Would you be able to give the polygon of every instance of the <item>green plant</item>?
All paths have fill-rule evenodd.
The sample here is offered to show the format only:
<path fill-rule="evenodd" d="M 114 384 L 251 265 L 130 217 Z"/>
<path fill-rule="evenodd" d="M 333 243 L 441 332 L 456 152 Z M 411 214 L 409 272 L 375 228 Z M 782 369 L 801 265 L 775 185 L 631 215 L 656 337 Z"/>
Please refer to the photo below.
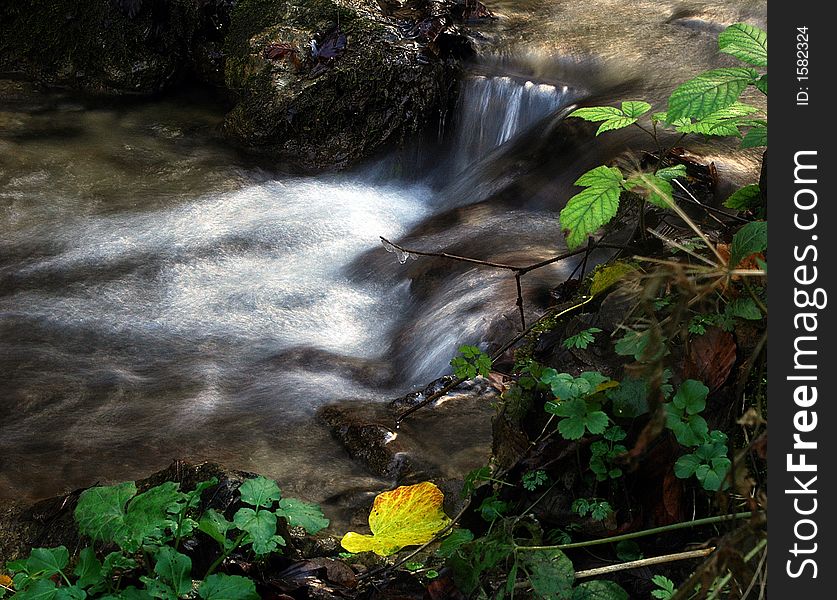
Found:
<path fill-rule="evenodd" d="M 615 464 L 617 457 L 627 452 L 627 448 L 623 445 L 616 443 L 626 438 L 626 432 L 619 426 L 610 426 L 603 434 L 603 440 L 596 441 L 591 444 L 591 457 L 589 465 L 590 470 L 594 473 L 598 481 L 604 481 L 610 479 L 617 479 L 623 475 L 623 470 Z"/>
<path fill-rule="evenodd" d="M 563 346 L 568 349 L 575 348 L 582 349 L 586 349 L 588 345 L 594 342 L 596 333 L 601 333 L 601 329 L 595 327 L 591 327 L 565 339 L 562 343 Z"/>
<path fill-rule="evenodd" d="M 608 518 L 613 512 L 612 506 L 605 500 L 597 498 L 580 498 L 573 501 L 570 509 L 579 516 L 585 518 L 588 514 L 594 521 L 602 521 Z"/>
<path fill-rule="evenodd" d="M 727 475 L 731 467 L 731 462 L 728 456 L 727 437 L 722 431 L 712 430 L 692 453 L 681 456 L 674 465 L 675 475 L 679 478 L 687 478 L 693 475 L 707 491 L 718 491 L 723 487 Z"/>
<path fill-rule="evenodd" d="M 651 136 L 658 149 L 657 166 L 654 170 L 626 174 L 616 167 L 599 166 L 582 175 L 574 184 L 585 189 L 570 198 L 560 215 L 561 225 L 571 249 L 584 243 L 590 235 L 609 222 L 617 213 L 622 194 L 629 193 L 639 198 L 641 220 L 646 201 L 665 209 L 673 204 L 671 180 L 686 175 L 685 167 L 678 165 L 667 167 L 662 164 L 669 151 L 662 148 L 658 129 L 667 129 L 680 134 L 680 138 L 690 134 L 709 136 L 733 136 L 742 138 L 741 146 L 746 148 L 767 145 L 767 120 L 756 116 L 758 108 L 738 101 L 747 86 L 753 86 L 767 95 L 767 73 L 761 74 L 752 67 L 763 68 L 767 67 L 767 36 L 763 29 L 737 22 L 719 35 L 719 50 L 736 57 L 751 66 L 716 69 L 702 73 L 677 87 L 669 97 L 666 111 L 649 115 L 652 105 L 643 101 L 623 101 L 619 107 L 603 106 L 579 108 L 569 115 L 599 124 L 596 136 L 608 131 L 635 126 Z M 749 206 L 755 195 L 751 188 L 729 199 L 733 206 Z M 645 116 L 646 124 L 639 123 Z"/>
<path fill-rule="evenodd" d="M 674 597 L 675 591 L 675 587 L 674 582 L 662 575 L 654 575 L 651 580 L 657 589 L 651 591 L 652 596 L 660 600 L 669 600 Z"/>
<path fill-rule="evenodd" d="M 479 375 L 483 377 L 488 377 L 492 366 L 491 358 L 476 346 L 464 345 L 458 349 L 461 356 L 453 358 L 450 363 L 453 368 L 454 375 L 458 378 L 463 379 L 472 379 Z"/>
<path fill-rule="evenodd" d="M 283 518 L 288 525 L 302 527 L 309 533 L 315 533 L 329 524 L 316 506 L 283 497 L 275 482 L 259 477 L 244 481 L 239 488 L 241 502 L 250 506 L 239 508 L 231 522 L 216 510 L 200 510 L 202 492 L 218 484 L 217 478 L 202 482 L 189 492 L 182 492 L 176 482 L 165 482 L 139 494 L 133 482 L 87 489 L 80 495 L 74 515 L 80 533 L 94 541 L 119 548 L 100 559 L 93 547 L 82 547 L 75 568 L 69 570 L 70 555 L 65 547 L 33 549 L 28 558 L 7 563 L 6 568 L 12 573 L 16 599 L 67 600 L 95 598 L 136 600 L 150 598 L 174 599 L 193 596 L 193 579 L 201 578 L 195 594 L 204 600 L 252 600 L 258 598 L 254 582 L 250 578 L 214 572 L 233 551 L 247 546 L 257 560 L 277 551 L 286 541 L 276 533 L 278 520 Z M 218 543 L 218 557 L 205 573 L 193 574 L 191 557 L 180 552 L 181 542 L 200 530 Z M 142 583 L 144 587 L 122 586 L 123 578 Z"/>
<path fill-rule="evenodd" d="M 582 438 L 586 431 L 592 434 L 602 434 L 609 423 L 609 417 L 601 409 L 601 393 L 617 384 L 598 372 L 584 372 L 577 378 L 565 373 L 559 373 L 553 369 L 545 369 L 540 380 L 549 386 L 557 401 L 548 401 L 544 407 L 547 412 L 562 418 L 558 425 L 558 431 L 565 439 L 574 440 Z"/>
<path fill-rule="evenodd" d="M 533 491 L 546 484 L 549 478 L 545 470 L 538 470 L 525 472 L 522 478 L 522 484 L 524 488 L 529 491 Z"/>

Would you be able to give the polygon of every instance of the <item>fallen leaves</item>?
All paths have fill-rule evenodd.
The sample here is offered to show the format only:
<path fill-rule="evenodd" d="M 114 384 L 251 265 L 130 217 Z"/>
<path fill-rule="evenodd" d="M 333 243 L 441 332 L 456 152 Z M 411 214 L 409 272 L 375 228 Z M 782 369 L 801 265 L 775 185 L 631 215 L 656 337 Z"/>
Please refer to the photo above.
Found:
<path fill-rule="evenodd" d="M 449 525 L 450 521 L 442 507 L 445 496 L 434 483 L 424 482 L 416 485 L 398 487 L 394 490 L 380 494 L 376 498 L 369 516 L 369 525 L 373 535 L 365 535 L 354 532 L 347 533 L 341 541 L 342 548 L 353 553 L 371 551 L 381 556 L 390 556 L 406 546 L 425 544 Z"/>

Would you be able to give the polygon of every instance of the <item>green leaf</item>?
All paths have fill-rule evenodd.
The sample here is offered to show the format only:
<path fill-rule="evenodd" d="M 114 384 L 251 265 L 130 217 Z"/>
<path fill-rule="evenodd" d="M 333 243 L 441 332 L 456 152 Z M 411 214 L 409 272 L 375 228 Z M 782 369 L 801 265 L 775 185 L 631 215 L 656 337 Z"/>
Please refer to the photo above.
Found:
<path fill-rule="evenodd" d="M 731 316 L 747 320 L 759 320 L 763 317 L 761 311 L 752 298 L 747 297 L 743 297 L 732 300 L 725 306 L 725 312 Z"/>
<path fill-rule="evenodd" d="M 573 591 L 571 600 L 628 600 L 629 597 L 626 591 L 614 582 L 603 580 L 594 580 L 579 584 Z"/>
<path fill-rule="evenodd" d="M 137 489 L 133 482 L 127 482 L 113 486 L 96 487 L 86 490 L 81 494 L 74 514 L 80 532 L 94 540 L 116 542 L 123 538 L 126 530 L 125 523 L 126 514 L 125 509 L 126 504 L 136 493 Z"/>
<path fill-rule="evenodd" d="M 141 576 L 139 580 L 145 584 L 145 593 L 152 598 L 158 598 L 161 600 L 177 600 L 178 596 L 172 586 L 160 579 L 147 576 Z"/>
<path fill-rule="evenodd" d="M 26 569 L 30 575 L 39 574 L 44 577 L 49 577 L 62 571 L 67 565 L 69 561 L 69 554 L 67 548 L 63 546 L 53 548 L 36 548 L 32 549 L 29 557 L 26 561 Z"/>
<path fill-rule="evenodd" d="M 602 330 L 595 327 L 591 327 L 580 332 L 563 340 L 562 345 L 568 349 L 574 348 L 581 349 L 586 349 L 589 345 L 595 341 L 594 335 L 601 332 Z"/>
<path fill-rule="evenodd" d="M 675 592 L 675 586 L 673 581 L 662 575 L 654 575 L 651 580 L 659 589 L 653 590 L 650 595 L 660 600 L 670 600 L 673 596 Z"/>
<path fill-rule="evenodd" d="M 134 497 L 128 504 L 124 520 L 125 528 L 124 539 L 115 541 L 128 552 L 137 551 L 145 539 L 160 539 L 167 528 L 172 528 L 176 523 L 168 513 L 178 511 L 185 501 L 185 495 L 179 491 L 179 484 L 172 482 L 167 482 L 151 488 L 145 492 Z"/>
<path fill-rule="evenodd" d="M 643 559 L 643 554 L 639 545 L 634 540 L 623 540 L 616 544 L 616 552 L 617 558 L 621 561 L 626 562 Z"/>
<path fill-rule="evenodd" d="M 259 600 L 259 596 L 256 592 L 256 585 L 253 580 L 246 577 L 241 577 L 237 575 L 225 575 L 221 573 L 209 576 L 205 579 L 198 589 L 198 595 L 205 600 Z"/>
<path fill-rule="evenodd" d="M 277 518 L 275 514 L 265 510 L 257 512 L 249 508 L 240 508 L 234 516 L 233 521 L 238 528 L 248 534 L 247 541 L 251 542 L 255 553 L 259 555 L 269 554 L 277 549 L 278 545 L 285 545 L 277 539 L 276 532 Z"/>
<path fill-rule="evenodd" d="M 720 33 L 718 41 L 720 51 L 731 55 L 753 66 L 762 67 L 767 67 L 767 33 L 760 28 L 744 23 L 735 23 Z"/>
<path fill-rule="evenodd" d="M 86 547 L 80 551 L 78 563 L 74 569 L 74 573 L 77 577 L 77 585 L 84 587 L 92 586 L 104 580 L 104 575 L 102 568 L 102 564 L 96 556 L 92 548 Z"/>
<path fill-rule="evenodd" d="M 653 204 L 661 208 L 669 208 L 673 202 L 673 189 L 669 181 L 651 174 L 644 173 L 639 175 L 632 177 L 625 182 L 624 188 L 635 193 L 639 193 L 639 189 L 645 192 L 640 195 Z"/>
<path fill-rule="evenodd" d="M 603 433 L 607 427 L 609 422 L 608 416 L 602 411 L 592 411 L 585 416 L 585 426 L 592 434 L 597 435 Z"/>
<path fill-rule="evenodd" d="M 649 111 L 652 107 L 649 103 L 642 101 L 626 101 L 622 102 L 621 109 L 625 116 L 634 119 L 638 118 Z"/>
<path fill-rule="evenodd" d="M 580 108 L 572 112 L 568 117 L 577 117 L 592 122 L 605 121 L 612 118 L 625 116 L 623 112 L 615 107 L 605 106 L 601 107 L 588 107 Z"/>
<path fill-rule="evenodd" d="M 55 600 L 57 595 L 56 583 L 49 579 L 39 579 L 25 589 L 19 589 L 13 598 L 16 600 Z"/>
<path fill-rule="evenodd" d="M 504 513 L 508 511 L 510 505 L 506 502 L 501 500 L 495 495 L 484 499 L 479 508 L 482 518 L 488 522 L 491 522 L 502 517 Z"/>
<path fill-rule="evenodd" d="M 730 250 L 730 259 L 729 263 L 732 268 L 738 267 L 742 260 L 754 254 L 762 252 L 767 248 L 767 221 L 757 221 L 746 224 L 734 235 Z"/>
<path fill-rule="evenodd" d="M 464 544 L 471 542 L 474 538 L 474 534 L 470 530 L 460 528 L 452 531 L 441 543 L 436 553 L 439 556 L 445 558 L 449 558 L 454 555 L 459 548 Z"/>
<path fill-rule="evenodd" d="M 126 556 L 120 552 L 110 552 L 105 558 L 103 562 L 102 572 L 107 575 L 117 569 L 122 570 L 127 570 L 134 569 L 137 565 L 137 561 L 134 559 Z"/>
<path fill-rule="evenodd" d="M 173 548 L 169 546 L 163 546 L 157 551 L 154 571 L 161 579 L 171 585 L 178 597 L 187 594 L 191 589 L 191 575 L 192 563 L 189 557 L 178 552 Z"/>
<path fill-rule="evenodd" d="M 766 95 L 768 94 L 768 75 L 769 74 L 765 73 L 757 80 L 755 84 L 756 88 Z"/>
<path fill-rule="evenodd" d="M 65 586 L 57 588 L 55 598 L 57 600 L 85 600 L 88 596 L 86 591 L 76 585 Z"/>
<path fill-rule="evenodd" d="M 647 383 L 643 380 L 628 378 L 624 378 L 618 388 L 608 391 L 608 397 L 612 402 L 612 407 L 614 416 L 631 418 L 639 416 L 648 412 L 647 393 Z"/>
<path fill-rule="evenodd" d="M 620 117 L 616 117 L 603 122 L 602 122 L 598 129 L 597 128 L 596 136 L 608 131 L 620 129 L 630 126 L 638 120 L 634 118 Z"/>
<path fill-rule="evenodd" d="M 761 201 L 761 192 L 758 184 L 751 184 L 741 188 L 728 197 L 724 204 L 725 207 L 736 210 L 748 210 L 757 206 Z"/>
<path fill-rule="evenodd" d="M 623 176 L 620 170 L 614 167 L 599 166 L 583 174 L 575 181 L 574 185 L 585 187 L 616 187 L 621 185 L 623 180 Z"/>
<path fill-rule="evenodd" d="M 329 520 L 324 517 L 322 512 L 317 505 L 306 503 L 296 499 L 288 498 L 283 498 L 279 504 L 279 508 L 274 512 L 277 516 L 285 518 L 291 527 L 303 527 L 308 534 L 312 535 L 329 526 Z"/>
<path fill-rule="evenodd" d="M 592 387 L 589 381 L 583 378 L 576 378 L 566 373 L 557 373 L 553 368 L 545 369 L 541 377 L 541 382 L 549 386 L 554 396 L 561 400 L 570 400 L 582 397 L 590 392 Z M 559 416 L 572 416 L 570 415 L 565 415 L 554 412 Z M 566 408 L 560 409 L 557 410 L 567 410 Z"/>
<path fill-rule="evenodd" d="M 687 173 L 685 165 L 679 164 L 672 166 L 662 168 L 655 172 L 656 177 L 669 182 L 678 177 L 686 177 Z"/>
<path fill-rule="evenodd" d="M 705 72 L 679 86 L 670 96 L 668 106 L 667 119 L 674 120 L 685 117 L 700 119 L 729 106 L 736 102 L 743 90 L 758 77 L 758 73 L 752 69 L 739 67 L 718 69 Z"/>
<path fill-rule="evenodd" d="M 273 503 L 281 498 L 281 492 L 275 481 L 260 476 L 249 480 L 241 484 L 239 488 L 242 502 L 259 507 L 270 507 Z"/>
<path fill-rule="evenodd" d="M 559 215 L 561 226 L 565 233 L 568 247 L 573 250 L 586 242 L 587 238 L 612 219 L 617 213 L 621 188 L 618 184 L 607 187 L 594 186 L 586 189 L 572 197 L 561 211 Z"/>
<path fill-rule="evenodd" d="M 198 483 L 194 490 L 185 493 L 186 501 L 186 505 L 190 508 L 196 508 L 200 505 L 202 492 L 217 485 L 219 481 L 217 477 L 212 477 L 211 479 Z"/>
<path fill-rule="evenodd" d="M 679 478 L 684 479 L 691 477 L 702 463 L 701 459 L 694 454 L 688 454 L 680 457 L 676 462 L 674 466 L 675 475 Z"/>
<path fill-rule="evenodd" d="M 530 575 L 530 583 L 537 597 L 555 599 L 572 599 L 572 588 L 575 575 L 572 563 L 560 549 L 519 552 L 520 561 Z"/>
<path fill-rule="evenodd" d="M 763 126 L 752 126 L 747 132 L 742 140 L 741 144 L 742 148 L 749 148 L 767 146 L 767 127 Z"/>
<path fill-rule="evenodd" d="M 694 415 L 704 411 L 706 404 L 705 402 L 710 390 L 702 382 L 690 379 L 683 382 L 677 391 L 673 399 L 673 404 L 679 408 L 684 410 L 690 415 Z"/>

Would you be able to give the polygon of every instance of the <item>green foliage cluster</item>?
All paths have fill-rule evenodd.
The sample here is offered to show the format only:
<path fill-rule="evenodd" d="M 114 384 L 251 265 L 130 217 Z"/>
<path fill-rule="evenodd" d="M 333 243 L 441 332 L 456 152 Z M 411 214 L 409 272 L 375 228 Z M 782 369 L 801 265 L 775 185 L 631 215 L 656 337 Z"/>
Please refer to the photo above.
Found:
<path fill-rule="evenodd" d="M 453 368 L 453 372 L 456 377 L 462 379 L 473 379 L 478 375 L 487 378 L 491 370 L 492 364 L 491 358 L 476 346 L 462 345 L 458 351 L 460 355 L 452 359 L 450 363 Z"/>
<path fill-rule="evenodd" d="M 619 108 L 611 106 L 584 107 L 576 110 L 569 116 L 600 123 L 596 135 L 634 125 L 650 135 L 661 149 L 658 168 L 651 172 L 642 172 L 626 175 L 615 167 L 599 166 L 582 175 L 574 184 L 585 189 L 569 199 L 559 216 L 570 249 L 578 247 L 616 215 L 623 192 L 629 192 L 640 197 L 640 210 L 644 210 L 644 203 L 649 202 L 665 210 L 673 204 L 671 179 L 687 175 L 682 165 L 665 168 L 661 164 L 667 152 L 662 151 L 659 139 L 660 130 L 669 130 L 681 135 L 732 136 L 741 138 L 742 148 L 767 146 L 767 120 L 758 116 L 759 109 L 738 100 L 747 87 L 752 86 L 767 95 L 767 73 L 760 73 L 757 68 L 767 68 L 767 35 L 762 29 L 743 23 L 736 23 L 719 35 L 719 50 L 733 56 L 751 66 L 716 69 L 702 73 L 677 87 L 669 97 L 666 111 L 650 114 L 652 106 L 644 101 L 624 101 Z M 737 209 L 749 208 L 755 204 L 758 187 L 747 186 L 727 199 L 727 207 Z M 645 118 L 650 122 L 644 125 L 639 120 Z"/>
<path fill-rule="evenodd" d="M 99 544 L 81 548 L 75 565 L 71 569 L 69 552 L 65 547 L 33 549 L 28 558 L 7 563 L 5 568 L 11 571 L 16 600 L 83 600 L 90 597 L 108 600 L 131 600 L 193 598 L 205 600 L 258 600 L 254 581 L 246 577 L 214 572 L 234 550 L 249 551 L 258 560 L 278 551 L 286 542 L 276 531 L 280 518 L 290 526 L 299 526 L 311 535 L 329 525 L 317 506 L 282 496 L 276 483 L 262 476 L 244 481 L 239 488 L 241 506 L 230 521 L 219 511 L 201 508 L 203 492 L 219 484 L 216 478 L 200 483 L 192 491 L 182 492 L 178 483 L 168 481 L 139 494 L 134 482 L 91 488 L 81 493 L 74 515 L 80 534 Z M 181 552 L 182 541 L 194 535 L 198 530 L 217 542 L 218 557 L 205 573 L 194 574 L 190 556 Z M 113 549 L 102 556 L 95 548 Z"/>

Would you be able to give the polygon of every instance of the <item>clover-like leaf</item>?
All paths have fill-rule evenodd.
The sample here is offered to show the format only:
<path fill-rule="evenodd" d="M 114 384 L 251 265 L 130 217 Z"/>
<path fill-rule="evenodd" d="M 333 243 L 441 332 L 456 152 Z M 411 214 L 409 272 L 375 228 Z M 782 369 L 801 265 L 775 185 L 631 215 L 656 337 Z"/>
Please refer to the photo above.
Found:
<path fill-rule="evenodd" d="M 281 498 L 281 492 L 275 481 L 260 476 L 246 481 L 239 487 L 242 502 L 253 506 L 262 507 L 270 507 L 273 503 Z"/>
<path fill-rule="evenodd" d="M 317 505 L 306 503 L 296 499 L 288 498 L 283 498 L 279 504 L 279 508 L 274 512 L 277 516 L 285 518 L 290 526 L 297 527 L 303 527 L 307 533 L 312 535 L 329 526 L 329 520 L 325 518 L 321 510 Z"/>
<path fill-rule="evenodd" d="M 372 551 L 381 556 L 388 556 L 407 546 L 424 544 L 449 525 L 450 520 L 445 514 L 443 508 L 444 495 L 434 483 L 424 482 L 416 485 L 398 487 L 394 490 L 379 494 L 375 499 L 369 518 L 369 525 L 372 535 L 365 535 L 354 532 L 347 533 L 341 540 L 342 547 L 352 553 Z"/>

